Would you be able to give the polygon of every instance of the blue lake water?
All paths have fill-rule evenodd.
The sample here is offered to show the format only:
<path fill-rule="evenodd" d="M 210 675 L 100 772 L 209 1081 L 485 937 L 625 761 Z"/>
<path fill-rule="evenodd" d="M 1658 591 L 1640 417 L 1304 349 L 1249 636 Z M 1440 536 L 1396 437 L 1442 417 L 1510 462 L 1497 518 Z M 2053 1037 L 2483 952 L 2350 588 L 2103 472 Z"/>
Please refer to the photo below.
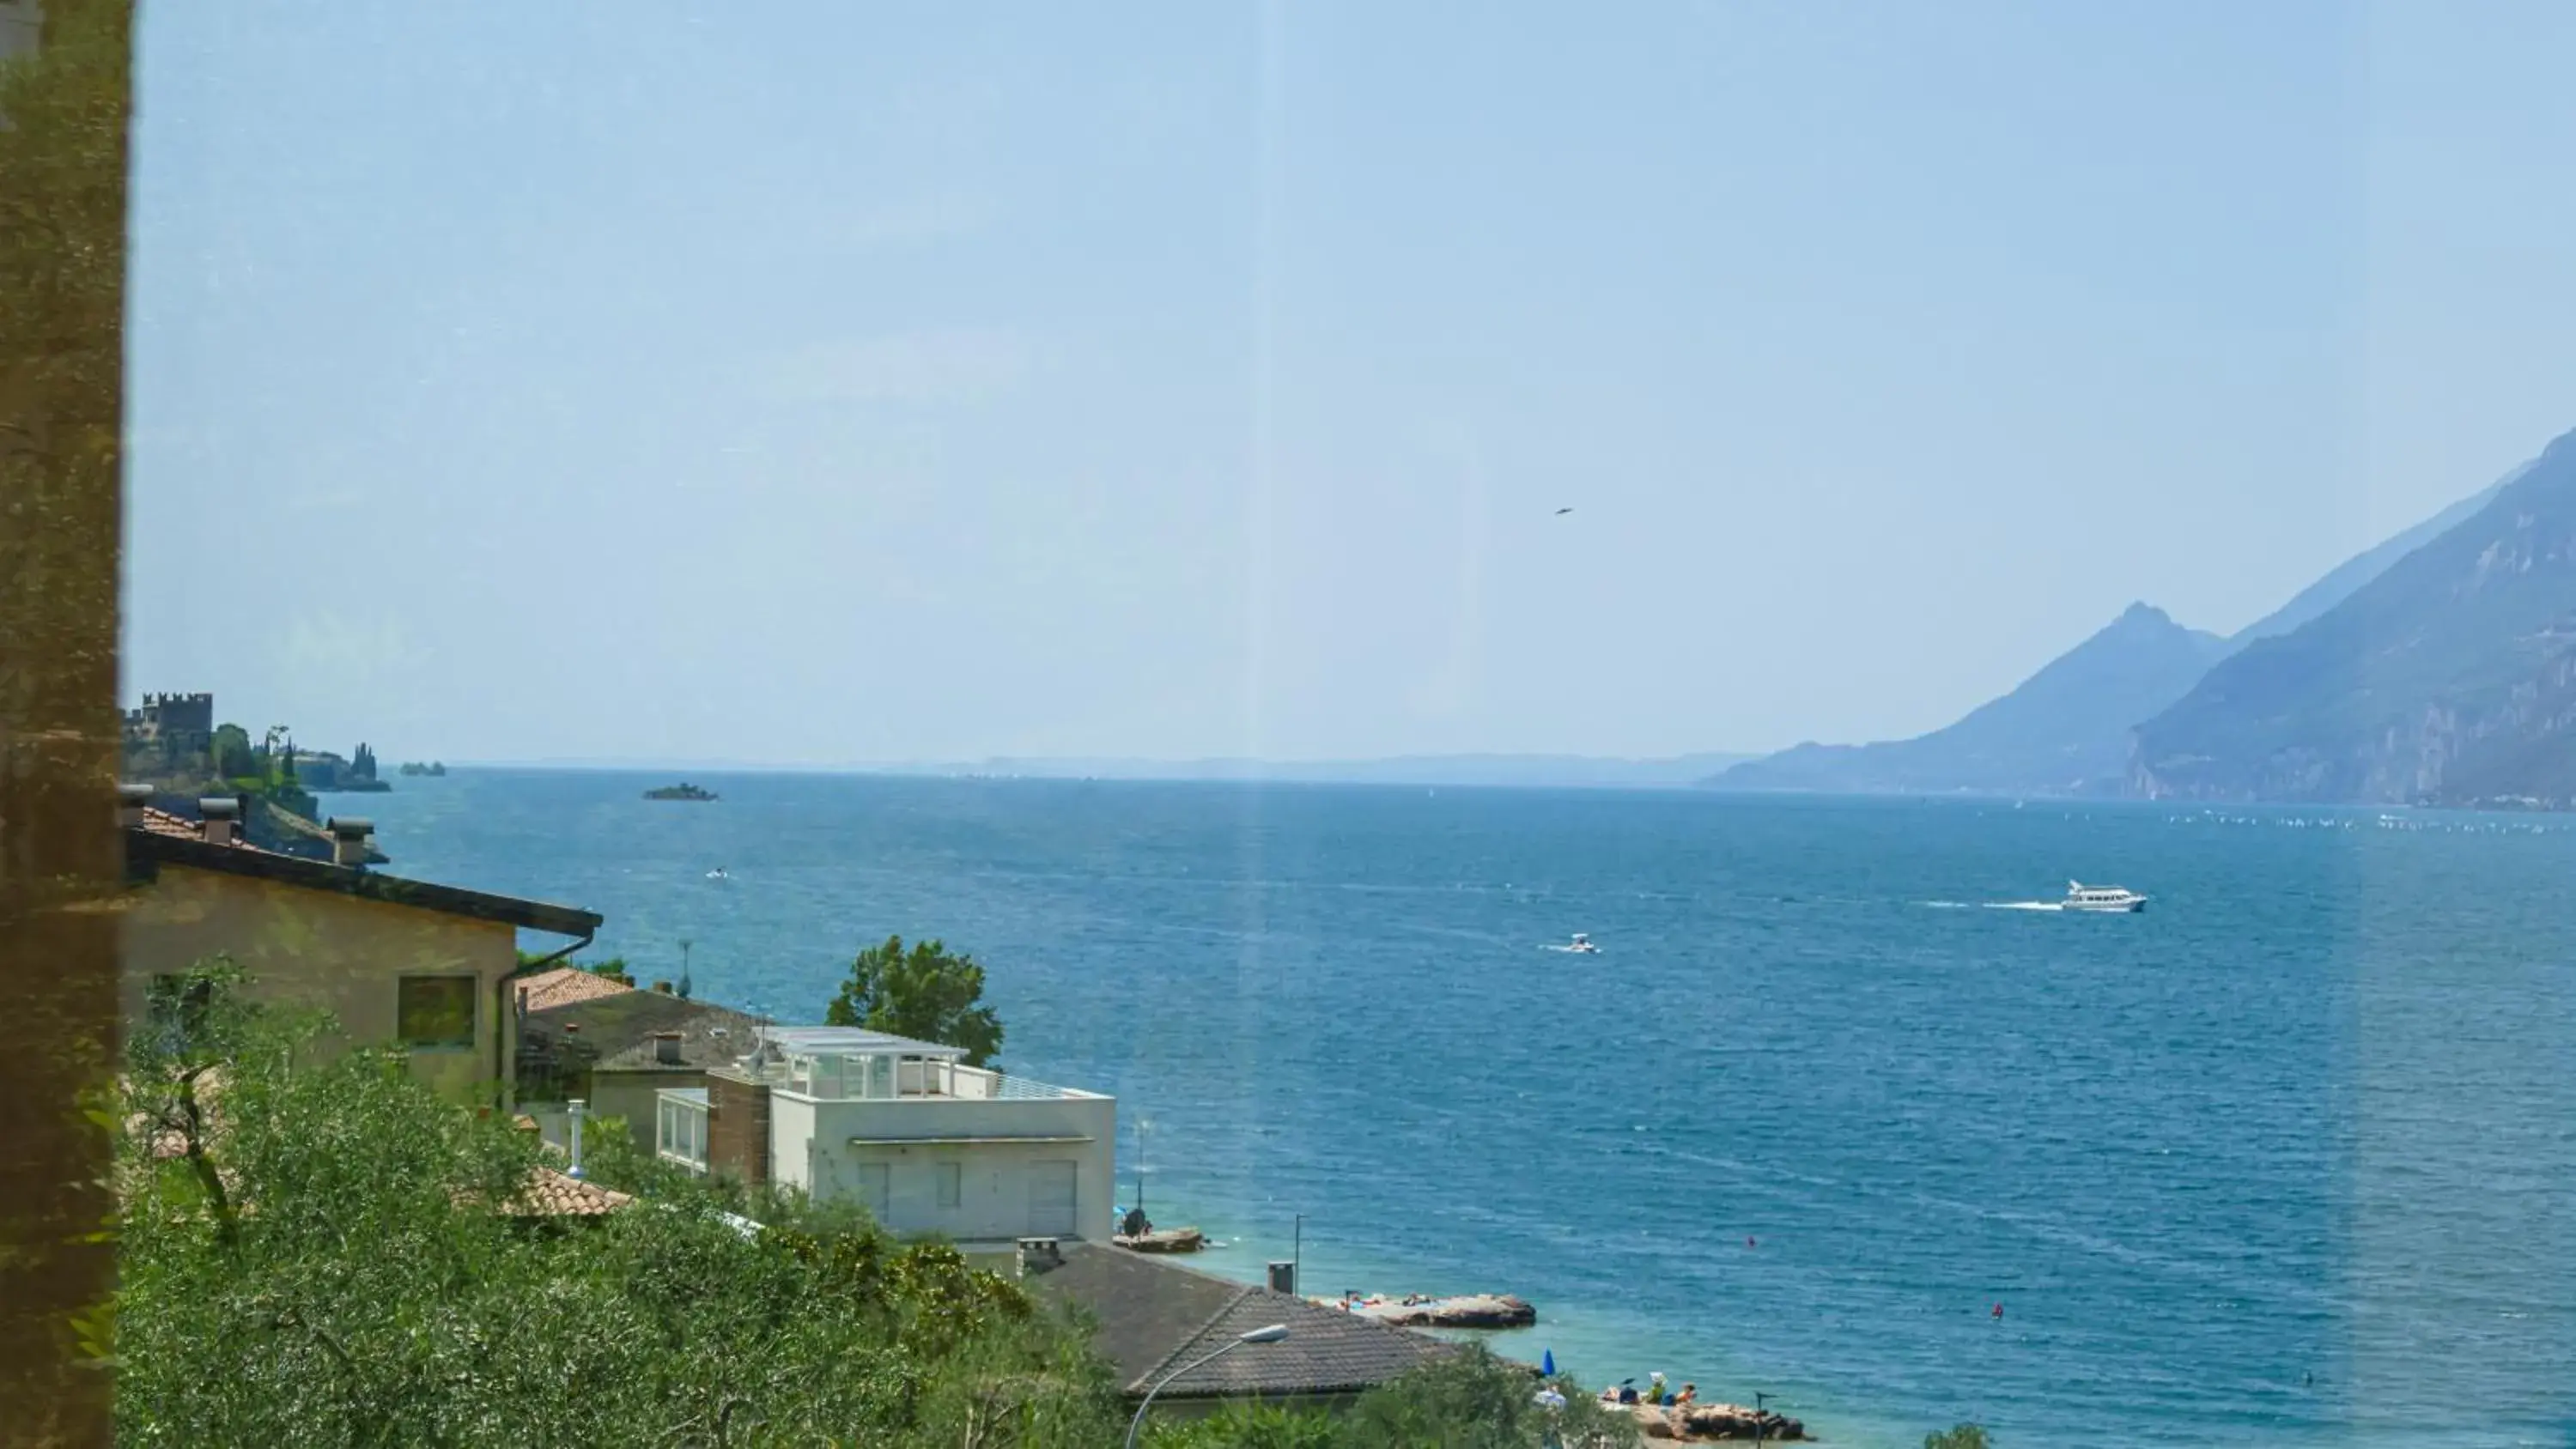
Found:
<path fill-rule="evenodd" d="M 1917 1444 L 1925 1430 L 1973 1418 L 2006 1445 L 2576 1443 L 2576 830 L 2555 819 L 1989 803 L 1750 799 L 1671 794 L 731 776 L 714 805 L 644 803 L 641 775 L 466 771 L 363 801 L 396 873 L 536 896 L 605 911 L 602 951 L 676 978 L 684 937 L 700 996 L 812 1021 L 856 948 L 890 933 L 941 936 L 987 963 L 1012 1071 L 1117 1094 L 1123 1126 L 1145 1117 L 1148 1211 L 1229 1241 L 1202 1265 L 1251 1278 L 1302 1229 L 1307 1290 L 1512 1291 L 1540 1305 L 1542 1325 L 1501 1345 L 1600 1382 L 1660 1370 L 1721 1400 L 1771 1393 L 1837 1444 Z M 2149 892 L 2146 915 L 2096 918 L 1990 907 L 2058 895 L 2069 875 Z M 1541 950 L 1578 930 L 1605 946 L 1594 958 Z"/>

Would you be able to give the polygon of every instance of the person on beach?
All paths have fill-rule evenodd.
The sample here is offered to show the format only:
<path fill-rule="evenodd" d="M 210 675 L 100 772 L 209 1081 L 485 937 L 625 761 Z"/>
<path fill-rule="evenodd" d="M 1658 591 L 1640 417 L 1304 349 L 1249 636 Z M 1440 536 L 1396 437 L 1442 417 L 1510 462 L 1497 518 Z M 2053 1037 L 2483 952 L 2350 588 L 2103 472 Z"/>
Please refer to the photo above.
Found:
<path fill-rule="evenodd" d="M 1659 1372 L 1651 1373 L 1647 1395 L 1647 1402 L 1660 1407 L 1670 1404 L 1670 1397 L 1667 1391 L 1665 1374 Z"/>
<path fill-rule="evenodd" d="M 1695 1384 L 1686 1382 L 1679 1394 L 1674 1401 L 1674 1407 L 1687 1409 L 1696 1402 L 1696 1391 Z"/>

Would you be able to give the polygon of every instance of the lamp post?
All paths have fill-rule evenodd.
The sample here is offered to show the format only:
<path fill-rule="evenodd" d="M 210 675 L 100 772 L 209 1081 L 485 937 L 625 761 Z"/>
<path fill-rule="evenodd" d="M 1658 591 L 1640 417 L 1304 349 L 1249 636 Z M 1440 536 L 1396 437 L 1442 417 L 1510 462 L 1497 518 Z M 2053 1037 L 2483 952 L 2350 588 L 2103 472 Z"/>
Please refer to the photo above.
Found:
<path fill-rule="evenodd" d="M 1146 1136 L 1151 1124 L 1147 1118 L 1140 1114 L 1136 1120 L 1137 1160 L 1137 1191 L 1135 1205 L 1137 1211 L 1142 1214 L 1145 1208 Z"/>
<path fill-rule="evenodd" d="M 1235 1349 L 1248 1344 L 1262 1344 L 1278 1342 L 1290 1337 L 1290 1330 L 1286 1324 L 1274 1324 L 1244 1333 L 1165 1376 L 1150 1389 L 1133 1416 L 1125 1442 L 1126 1449 L 1135 1449 L 1143 1422 L 1153 1400 L 1162 1387 Z"/>

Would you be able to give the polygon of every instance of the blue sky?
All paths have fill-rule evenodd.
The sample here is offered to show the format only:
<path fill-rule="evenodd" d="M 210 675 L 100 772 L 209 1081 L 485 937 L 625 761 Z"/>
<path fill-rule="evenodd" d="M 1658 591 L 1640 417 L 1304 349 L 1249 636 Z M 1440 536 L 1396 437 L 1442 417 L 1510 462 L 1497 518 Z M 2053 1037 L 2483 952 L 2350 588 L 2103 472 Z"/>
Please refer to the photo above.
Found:
<path fill-rule="evenodd" d="M 127 685 L 216 690 L 223 715 L 400 757 L 850 762 L 1040 755 L 1345 757 L 1478 750 L 1653 754 L 1907 734 L 1947 722 L 2144 598 L 2201 628 L 2241 628 L 2346 555 L 2484 485 L 2576 422 L 2576 269 L 2566 265 L 2576 110 L 2560 74 L 2576 11 L 2543 5 L 1919 4 L 937 6 L 564 0 L 561 4 L 147 6 L 136 125 Z"/>

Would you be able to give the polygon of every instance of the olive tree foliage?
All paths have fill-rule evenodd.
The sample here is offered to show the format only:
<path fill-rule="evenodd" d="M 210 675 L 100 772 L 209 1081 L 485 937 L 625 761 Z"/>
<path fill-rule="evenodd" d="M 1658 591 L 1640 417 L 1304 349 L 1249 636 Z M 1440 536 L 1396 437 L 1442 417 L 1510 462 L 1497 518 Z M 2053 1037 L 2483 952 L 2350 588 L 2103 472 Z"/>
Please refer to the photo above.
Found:
<path fill-rule="evenodd" d="M 1528 1369 L 1501 1361 L 1481 1346 L 1469 1346 L 1367 1393 L 1343 1416 L 1253 1404 L 1231 1405 L 1203 1419 L 1158 1424 L 1149 1441 L 1153 1449 L 1628 1449 L 1641 1443 L 1636 1418 L 1620 1408 L 1605 1405 L 1564 1378 L 1551 1381 L 1568 1400 L 1561 1408 L 1538 1403 L 1539 1381 Z"/>
<path fill-rule="evenodd" d="M 216 961 L 164 993 L 166 1008 L 131 1044 L 119 1124 L 119 1189 L 125 1206 L 116 1323 L 119 1441 L 130 1445 L 686 1445 L 853 1444 L 1078 1449 L 1115 1441 L 1121 1423 L 1108 1373 L 1079 1334 L 946 1248 L 900 1245 L 859 1221 L 773 1203 L 783 1219 L 749 1232 L 683 1179 L 602 1218 L 534 1219 L 509 1212 L 544 1159 L 529 1135 L 433 1096 L 394 1053 L 327 1049 L 320 1025 L 244 1007 L 231 969 Z"/>

